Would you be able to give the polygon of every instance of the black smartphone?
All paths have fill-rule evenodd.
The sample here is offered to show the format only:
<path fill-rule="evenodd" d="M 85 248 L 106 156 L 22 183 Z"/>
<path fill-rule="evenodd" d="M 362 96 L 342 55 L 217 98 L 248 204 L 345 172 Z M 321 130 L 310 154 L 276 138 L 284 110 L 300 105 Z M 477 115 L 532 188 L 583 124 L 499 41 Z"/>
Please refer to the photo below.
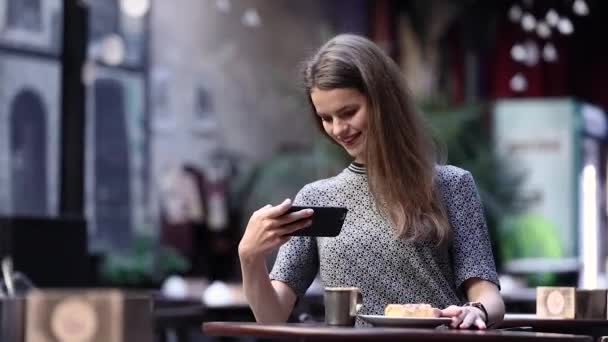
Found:
<path fill-rule="evenodd" d="M 333 237 L 334 237 L 340 234 L 343 224 L 347 214 L 347 208 L 341 207 L 328 207 L 306 206 L 292 206 L 288 212 L 293 212 L 309 208 L 314 210 L 314 214 L 312 216 L 312 224 L 305 228 L 296 231 L 288 235 L 297 236 Z"/>

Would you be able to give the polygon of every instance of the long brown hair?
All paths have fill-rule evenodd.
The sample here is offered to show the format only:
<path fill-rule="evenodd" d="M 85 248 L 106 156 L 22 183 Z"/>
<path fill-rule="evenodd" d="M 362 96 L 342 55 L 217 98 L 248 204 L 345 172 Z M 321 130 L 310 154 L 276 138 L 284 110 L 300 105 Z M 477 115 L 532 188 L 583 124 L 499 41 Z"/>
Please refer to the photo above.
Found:
<path fill-rule="evenodd" d="M 325 133 L 310 96 L 313 89 L 328 90 L 338 88 L 355 88 L 366 96 L 368 103 L 368 120 L 365 157 L 370 191 L 380 212 L 388 216 L 395 226 L 397 235 L 406 239 L 419 240 L 431 239 L 439 243 L 448 238 L 450 229 L 444 205 L 434 185 L 435 165 L 438 160 L 438 150 L 427 126 L 415 107 L 399 68 L 381 49 L 368 39 L 356 35 L 344 34 L 335 37 L 326 43 L 306 64 L 304 75 L 305 86 L 315 119 L 321 131 Z"/>

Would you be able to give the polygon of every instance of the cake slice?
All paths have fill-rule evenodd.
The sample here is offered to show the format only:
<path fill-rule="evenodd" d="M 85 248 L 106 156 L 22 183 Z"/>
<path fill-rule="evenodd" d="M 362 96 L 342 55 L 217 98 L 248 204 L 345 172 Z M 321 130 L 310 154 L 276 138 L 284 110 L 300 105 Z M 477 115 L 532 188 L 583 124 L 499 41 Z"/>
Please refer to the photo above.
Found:
<path fill-rule="evenodd" d="M 429 304 L 388 304 L 385 308 L 385 316 L 397 317 L 424 318 L 431 318 L 440 317 L 441 314 L 439 309 L 434 308 Z"/>

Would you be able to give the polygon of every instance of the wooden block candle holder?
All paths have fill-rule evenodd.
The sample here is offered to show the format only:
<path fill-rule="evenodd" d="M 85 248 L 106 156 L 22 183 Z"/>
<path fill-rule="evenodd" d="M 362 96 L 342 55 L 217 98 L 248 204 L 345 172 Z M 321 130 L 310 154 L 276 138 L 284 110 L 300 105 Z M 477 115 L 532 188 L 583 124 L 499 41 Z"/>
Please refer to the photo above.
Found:
<path fill-rule="evenodd" d="M 596 289 L 592 290 L 582 289 L 577 289 L 574 287 L 538 287 L 536 297 L 536 313 L 538 318 L 586 319 L 608 319 L 608 291 L 605 289 Z"/>
<path fill-rule="evenodd" d="M 34 290 L 26 296 L 25 342 L 66 342 L 79 341 L 102 342 L 152 342 L 154 338 L 152 308 L 152 303 L 149 297 L 141 295 L 129 294 L 123 291 L 103 289 L 95 290 Z"/>

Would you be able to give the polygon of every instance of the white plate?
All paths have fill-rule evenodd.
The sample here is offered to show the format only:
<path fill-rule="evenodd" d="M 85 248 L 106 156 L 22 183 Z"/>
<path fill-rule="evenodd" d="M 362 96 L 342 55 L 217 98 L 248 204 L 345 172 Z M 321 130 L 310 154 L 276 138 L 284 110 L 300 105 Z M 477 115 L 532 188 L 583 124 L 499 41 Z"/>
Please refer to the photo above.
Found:
<path fill-rule="evenodd" d="M 362 319 L 375 326 L 392 327 L 424 328 L 434 328 L 441 325 L 449 325 L 452 319 L 447 317 L 435 318 L 417 318 L 399 317 L 395 317 L 380 315 L 357 315 Z"/>

